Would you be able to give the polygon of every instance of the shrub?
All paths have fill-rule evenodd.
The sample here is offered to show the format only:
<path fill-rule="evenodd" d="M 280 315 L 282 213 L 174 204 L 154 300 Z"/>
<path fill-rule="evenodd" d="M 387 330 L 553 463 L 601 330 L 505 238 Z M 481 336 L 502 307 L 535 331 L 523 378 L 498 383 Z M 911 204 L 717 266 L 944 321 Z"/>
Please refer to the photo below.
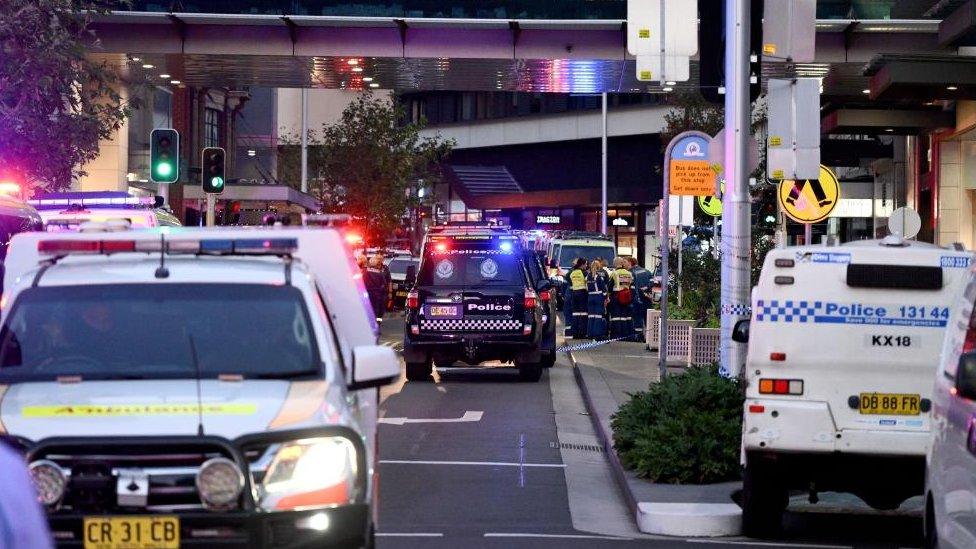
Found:
<path fill-rule="evenodd" d="M 652 385 L 649 390 L 633 394 L 631 400 L 623 405 L 611 419 L 615 448 L 625 466 L 635 471 L 638 476 L 662 483 L 704 484 L 738 479 L 740 472 L 740 446 L 743 394 L 740 381 L 719 376 L 717 365 L 692 368 L 682 374 L 669 376 L 662 382 Z"/>

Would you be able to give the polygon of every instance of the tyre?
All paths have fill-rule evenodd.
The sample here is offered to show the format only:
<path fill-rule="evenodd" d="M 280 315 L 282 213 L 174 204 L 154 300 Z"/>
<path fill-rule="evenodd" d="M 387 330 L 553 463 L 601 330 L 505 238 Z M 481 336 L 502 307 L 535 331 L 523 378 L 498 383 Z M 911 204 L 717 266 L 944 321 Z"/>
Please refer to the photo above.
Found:
<path fill-rule="evenodd" d="M 556 359 L 556 354 L 554 350 L 553 352 L 546 354 L 542 359 L 541 363 L 544 368 L 550 368 L 554 366 Z"/>
<path fill-rule="evenodd" d="M 747 463 L 744 474 L 743 487 L 741 498 L 743 531 L 746 536 L 757 538 L 769 538 L 782 533 L 783 514 L 788 503 L 788 491 L 782 484 L 775 465 L 756 458 L 750 458 Z"/>
<path fill-rule="evenodd" d="M 542 362 L 535 362 L 533 363 L 518 363 L 517 365 L 519 372 L 519 377 L 520 381 L 529 382 L 538 382 L 542 376 L 543 366 Z"/>
<path fill-rule="evenodd" d="M 925 515 L 923 524 L 924 528 L 924 535 L 922 545 L 923 549 L 938 549 L 939 545 L 937 527 L 931 493 L 927 498 Z"/>
<path fill-rule="evenodd" d="M 431 361 L 427 361 L 423 362 L 406 362 L 406 376 L 409 381 L 415 381 L 419 382 L 426 381 L 430 381 L 432 378 Z"/>

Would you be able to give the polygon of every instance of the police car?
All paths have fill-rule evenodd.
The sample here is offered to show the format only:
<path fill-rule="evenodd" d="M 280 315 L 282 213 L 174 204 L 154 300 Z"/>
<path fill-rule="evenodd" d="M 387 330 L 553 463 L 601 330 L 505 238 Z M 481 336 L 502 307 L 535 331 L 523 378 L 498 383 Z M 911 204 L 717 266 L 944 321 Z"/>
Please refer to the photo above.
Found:
<path fill-rule="evenodd" d="M 969 262 L 960 259 L 957 268 L 969 267 L 962 291 L 958 294 L 949 320 L 940 360 L 935 377 L 932 412 L 932 439 L 926 468 L 925 547 L 976 548 L 976 306 L 976 273 Z"/>
<path fill-rule="evenodd" d="M 0 429 L 25 455 L 56 541 L 65 547 L 110 548 L 372 546 L 376 508 L 376 388 L 400 375 L 394 351 L 377 345 L 377 333 L 359 272 L 335 229 L 163 229 L 98 233 L 89 229 L 80 233 L 24 233 L 14 238 L 7 261 L 0 332 Z"/>
<path fill-rule="evenodd" d="M 526 269 L 522 248 L 509 230 L 500 227 L 456 226 L 433 229 L 425 238 L 420 265 L 414 285 L 407 297 L 403 354 L 408 380 L 421 381 L 430 379 L 433 363 L 442 368 L 453 366 L 458 362 L 474 365 L 493 360 L 514 363 L 523 381 L 539 381 L 545 364 L 543 344 L 549 304 L 540 299 L 540 293 L 550 289 L 549 280 L 539 280 L 534 285 Z"/>
<path fill-rule="evenodd" d="M 850 491 L 877 509 L 894 509 L 909 497 L 923 493 L 924 460 L 929 441 L 932 380 L 937 356 L 952 309 L 952 297 L 964 278 L 973 255 L 959 247 L 945 248 L 892 236 L 884 240 L 862 241 L 834 247 L 797 247 L 769 251 L 752 298 L 752 320 L 737 324 L 734 339 L 748 342 L 742 447 L 745 468 L 742 501 L 745 534 L 762 537 L 778 532 L 791 489 L 809 492 L 813 501 L 819 491 Z"/>
<path fill-rule="evenodd" d="M 44 230 L 51 232 L 77 231 L 82 224 L 96 222 L 122 221 L 134 228 L 172 227 L 181 226 L 179 219 L 171 212 L 161 207 L 163 199 L 150 196 L 131 196 L 124 192 L 69 192 L 67 193 L 51 193 L 37 199 L 27 200 L 28 204 L 37 209 L 43 222 Z"/>

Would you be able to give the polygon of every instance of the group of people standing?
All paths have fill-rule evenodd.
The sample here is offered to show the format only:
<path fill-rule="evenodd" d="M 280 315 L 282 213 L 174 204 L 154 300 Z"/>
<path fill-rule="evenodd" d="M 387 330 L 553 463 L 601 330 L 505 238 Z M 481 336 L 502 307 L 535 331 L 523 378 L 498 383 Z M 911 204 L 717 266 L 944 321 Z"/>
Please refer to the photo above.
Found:
<path fill-rule="evenodd" d="M 611 268 L 606 260 L 600 258 L 588 261 L 584 258 L 575 259 L 572 267 L 566 276 L 567 283 L 564 299 L 564 316 L 567 336 L 576 339 L 618 339 L 642 342 L 646 312 L 651 305 L 652 287 L 652 274 L 638 264 L 634 257 L 615 257 Z"/>

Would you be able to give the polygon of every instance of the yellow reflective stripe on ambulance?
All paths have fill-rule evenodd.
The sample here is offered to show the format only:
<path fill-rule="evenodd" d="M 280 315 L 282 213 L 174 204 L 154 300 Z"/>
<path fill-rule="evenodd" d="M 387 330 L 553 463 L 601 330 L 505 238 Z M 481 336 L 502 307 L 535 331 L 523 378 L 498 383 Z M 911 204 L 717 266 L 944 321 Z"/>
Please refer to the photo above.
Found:
<path fill-rule="evenodd" d="M 48 406 L 26 406 L 22 408 L 22 416 L 34 418 L 55 417 L 88 417 L 111 416 L 187 415 L 200 413 L 212 415 L 251 415 L 257 413 L 257 406 L 253 404 L 203 404 L 202 407 L 195 403 L 183 404 L 152 404 L 148 405 L 134 404 L 106 405 L 70 405 Z"/>

